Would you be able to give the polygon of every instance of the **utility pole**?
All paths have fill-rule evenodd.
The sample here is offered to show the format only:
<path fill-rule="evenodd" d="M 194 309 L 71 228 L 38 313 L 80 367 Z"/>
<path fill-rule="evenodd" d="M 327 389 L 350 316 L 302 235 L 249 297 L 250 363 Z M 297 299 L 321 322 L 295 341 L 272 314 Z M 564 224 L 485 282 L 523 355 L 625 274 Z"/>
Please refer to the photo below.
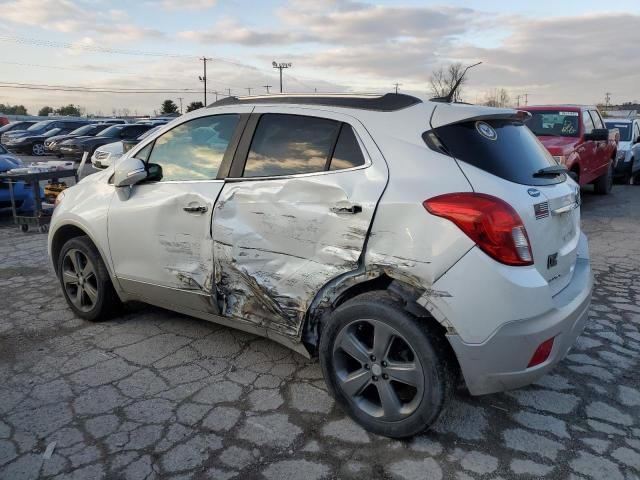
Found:
<path fill-rule="evenodd" d="M 180 112 L 182 115 L 183 111 L 183 97 L 178 97 L 178 99 L 180 103 Z"/>
<path fill-rule="evenodd" d="M 202 76 L 198 78 L 204 83 L 204 105 L 206 108 L 207 104 L 207 70 L 206 65 L 207 67 L 207 61 L 212 61 L 212 58 L 208 58 L 203 56 L 199 60 L 203 61 L 204 72 Z"/>
<path fill-rule="evenodd" d="M 527 93 L 524 94 L 525 100 L 525 106 L 528 106 L 528 98 L 529 94 Z"/>
<path fill-rule="evenodd" d="M 219 93 L 218 91 L 214 91 L 210 93 L 213 93 L 215 96 L 216 103 L 218 101 L 218 97 Z"/>
<path fill-rule="evenodd" d="M 248 96 L 251 96 L 251 93 L 252 87 L 248 87 L 244 88 L 248 91 Z"/>
<path fill-rule="evenodd" d="M 397 95 L 398 91 L 398 87 L 402 85 L 402 84 L 396 82 L 394 85 L 395 87 L 395 92 Z"/>
<path fill-rule="evenodd" d="M 231 88 L 226 89 L 228 90 L 228 95 L 230 98 L 231 94 Z"/>
<path fill-rule="evenodd" d="M 605 111 L 608 111 L 611 99 L 611 92 L 606 92 L 605 95 Z"/>
<path fill-rule="evenodd" d="M 516 96 L 517 102 L 517 108 L 521 107 L 520 106 L 520 99 L 522 95 L 518 95 Z"/>
<path fill-rule="evenodd" d="M 271 93 L 269 91 L 269 90 L 272 86 L 270 85 L 266 85 L 262 86 L 266 89 L 267 94 Z"/>
<path fill-rule="evenodd" d="M 283 82 L 282 77 L 283 73 L 283 69 L 290 68 L 292 67 L 292 63 L 279 63 L 273 60 L 272 64 L 273 68 L 279 69 L 280 83 L 280 93 L 283 93 Z"/>

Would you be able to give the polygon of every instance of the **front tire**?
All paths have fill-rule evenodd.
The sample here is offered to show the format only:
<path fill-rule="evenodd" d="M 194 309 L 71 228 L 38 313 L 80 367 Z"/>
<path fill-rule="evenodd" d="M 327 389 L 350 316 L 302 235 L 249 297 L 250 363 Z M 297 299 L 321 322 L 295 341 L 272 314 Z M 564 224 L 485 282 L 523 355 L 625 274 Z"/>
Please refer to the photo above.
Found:
<path fill-rule="evenodd" d="M 610 161 L 608 165 L 607 172 L 596 180 L 594 183 L 594 189 L 595 193 L 602 195 L 606 195 L 610 193 L 613 185 L 613 171 L 612 162 Z"/>
<path fill-rule="evenodd" d="M 43 143 L 34 143 L 32 146 L 31 153 L 36 156 L 44 156 L 46 152 Z"/>
<path fill-rule="evenodd" d="M 320 343 L 320 362 L 328 388 L 339 405 L 358 423 L 373 433 L 395 438 L 403 438 L 415 435 L 426 429 L 437 420 L 452 394 L 456 379 L 449 352 L 444 344 L 446 340 L 430 331 L 422 319 L 417 318 L 405 311 L 401 303 L 387 292 L 377 291 L 360 295 L 346 302 L 334 311 L 323 330 Z"/>
<path fill-rule="evenodd" d="M 112 316 L 119 310 L 121 303 L 114 289 L 107 269 L 99 253 L 96 248 L 87 236 L 79 236 L 71 239 L 64 244 L 58 258 L 58 276 L 65 299 L 70 308 L 80 317 L 90 321 L 106 320 Z"/>

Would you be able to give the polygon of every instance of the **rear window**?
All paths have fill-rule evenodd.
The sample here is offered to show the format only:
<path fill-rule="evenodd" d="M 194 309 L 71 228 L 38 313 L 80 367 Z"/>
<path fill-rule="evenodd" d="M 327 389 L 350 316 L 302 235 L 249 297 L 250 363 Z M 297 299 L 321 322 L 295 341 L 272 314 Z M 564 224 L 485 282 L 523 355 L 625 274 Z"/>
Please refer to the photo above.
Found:
<path fill-rule="evenodd" d="M 527 126 L 532 130 L 535 135 L 540 136 L 551 136 L 574 137 L 578 137 L 580 132 L 579 125 L 579 112 L 575 111 L 551 110 L 546 111 L 536 110 L 529 111 L 531 117 L 527 122 Z"/>
<path fill-rule="evenodd" d="M 627 123 L 611 122 L 607 121 L 606 124 L 607 128 L 611 129 L 616 128 L 619 130 L 620 136 L 620 141 L 631 141 L 631 123 Z"/>
<path fill-rule="evenodd" d="M 565 175 L 560 175 L 553 177 L 534 177 L 535 173 L 544 168 L 558 164 L 530 130 L 522 123 L 511 120 L 491 120 L 460 123 L 437 128 L 434 131 L 447 152 L 455 158 L 509 181 L 526 185 L 546 185 L 559 183 L 565 180 Z"/>

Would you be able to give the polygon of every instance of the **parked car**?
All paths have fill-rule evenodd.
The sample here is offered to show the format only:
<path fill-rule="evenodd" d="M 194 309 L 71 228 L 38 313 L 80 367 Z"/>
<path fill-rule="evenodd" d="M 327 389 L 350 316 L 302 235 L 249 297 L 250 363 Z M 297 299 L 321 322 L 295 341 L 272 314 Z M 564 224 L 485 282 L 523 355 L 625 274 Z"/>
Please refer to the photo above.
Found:
<path fill-rule="evenodd" d="M 560 105 L 532 106 L 523 109 L 532 115 L 527 125 L 560 164 L 566 166 L 574 180 L 582 186 L 593 183 L 596 192 L 600 194 L 609 194 L 613 183 L 613 170 L 618 148 L 618 131 L 607 129 L 597 108 L 592 106 Z"/>
<path fill-rule="evenodd" d="M 44 141 L 44 145 L 46 153 L 53 154 L 60 156 L 59 149 L 61 142 L 73 138 L 96 136 L 111 126 L 110 124 L 88 124 L 62 135 L 55 135 L 48 138 Z"/>
<path fill-rule="evenodd" d="M 36 155 L 42 155 L 45 153 L 44 148 L 44 139 L 54 135 L 66 133 L 88 123 L 82 120 L 45 120 L 32 125 L 25 130 L 13 131 L 2 134 L 1 143 L 8 147 L 10 150 L 19 151 Z M 24 141 L 20 139 L 23 137 L 32 137 L 33 141 Z M 54 129 L 55 133 L 49 133 Z"/>
<path fill-rule="evenodd" d="M 0 137 L 6 132 L 22 131 L 26 129 L 37 122 L 33 121 L 16 121 L 0 127 Z"/>
<path fill-rule="evenodd" d="M 35 206 L 32 187 L 21 181 L 13 183 L 13 190 L 16 209 L 21 212 L 29 212 L 33 210 Z M 18 158 L 12 155 L 0 144 L 0 173 L 4 173 L 12 169 L 22 167 L 22 161 Z M 11 207 L 11 202 L 9 185 L 8 180 L 0 179 L 0 208 L 7 208 Z"/>
<path fill-rule="evenodd" d="M 92 165 L 96 168 L 102 169 L 109 167 L 127 151 L 134 147 L 136 145 L 142 140 L 159 129 L 161 125 L 152 128 L 133 140 L 125 140 L 104 145 L 97 148 L 91 158 Z"/>
<path fill-rule="evenodd" d="M 7 116 L 0 115 L 0 126 L 4 126 L 10 123 L 10 121 Z"/>
<path fill-rule="evenodd" d="M 59 152 L 66 158 L 81 159 L 85 152 L 89 152 L 89 157 L 93 156 L 96 149 L 100 146 L 122 140 L 135 138 L 153 127 L 150 125 L 126 124 L 124 125 L 114 125 L 102 131 L 99 136 L 89 137 L 75 138 L 64 141 L 60 143 Z"/>
<path fill-rule="evenodd" d="M 614 171 L 614 177 L 621 180 L 622 183 L 627 184 L 633 178 L 636 183 L 640 183 L 635 179 L 640 180 L 640 120 L 627 118 L 621 119 L 614 118 L 610 119 L 608 118 L 604 121 L 608 129 L 618 129 L 620 137 Z"/>
<path fill-rule="evenodd" d="M 370 431 L 393 437 L 406 437 L 420 432 L 436 420 L 451 395 L 460 372 L 471 394 L 478 395 L 519 387 L 537 380 L 562 359 L 585 326 L 593 286 L 586 238 L 580 227 L 579 188 L 523 124 L 525 115 L 515 110 L 432 102 L 401 94 L 378 96 L 278 96 L 229 98 L 181 117 L 139 143 L 112 167 L 90 176 L 64 192 L 53 215 L 48 242 L 49 253 L 68 305 L 79 317 L 97 321 L 117 312 L 120 302 L 138 300 L 268 337 L 308 356 L 317 355 L 331 393 L 350 416 Z"/>

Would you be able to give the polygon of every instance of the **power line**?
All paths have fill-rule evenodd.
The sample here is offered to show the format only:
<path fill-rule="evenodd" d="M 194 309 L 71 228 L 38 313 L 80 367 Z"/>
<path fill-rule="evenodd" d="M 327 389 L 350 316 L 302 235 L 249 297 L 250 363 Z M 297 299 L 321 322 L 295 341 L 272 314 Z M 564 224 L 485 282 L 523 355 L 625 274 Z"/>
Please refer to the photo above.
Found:
<path fill-rule="evenodd" d="M 17 89 L 52 91 L 60 91 L 82 93 L 104 93 L 127 94 L 196 94 L 197 92 L 190 89 L 175 90 L 165 89 L 166 90 L 158 89 L 132 89 L 106 88 L 67 87 L 63 86 L 58 86 L 31 84 L 27 84 L 0 82 L 0 88 Z"/>

